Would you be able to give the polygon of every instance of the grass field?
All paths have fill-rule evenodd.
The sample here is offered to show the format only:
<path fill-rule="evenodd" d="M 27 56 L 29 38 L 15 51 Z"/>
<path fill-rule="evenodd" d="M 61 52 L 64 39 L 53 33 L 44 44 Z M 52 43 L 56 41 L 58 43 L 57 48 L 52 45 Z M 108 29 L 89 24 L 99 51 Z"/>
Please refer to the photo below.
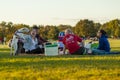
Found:
<path fill-rule="evenodd" d="M 120 80 L 120 55 L 103 55 L 99 56 L 95 55 L 91 55 L 73 56 L 70 55 L 60 56 L 49 57 L 36 55 L 35 56 L 31 55 L 11 56 L 9 54 L 9 47 L 8 49 L 5 45 L 3 48 L 3 45 L 0 49 L 0 80 Z M 120 40 L 110 40 L 110 41 L 112 48 L 113 51 L 120 51 Z"/>

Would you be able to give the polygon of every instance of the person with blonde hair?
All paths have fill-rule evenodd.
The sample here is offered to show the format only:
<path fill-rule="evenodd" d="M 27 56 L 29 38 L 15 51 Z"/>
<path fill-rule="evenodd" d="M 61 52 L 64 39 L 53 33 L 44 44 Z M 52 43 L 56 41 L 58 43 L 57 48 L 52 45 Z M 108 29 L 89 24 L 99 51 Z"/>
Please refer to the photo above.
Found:
<path fill-rule="evenodd" d="M 74 34 L 73 33 L 71 29 L 66 29 L 65 32 L 65 37 L 63 39 L 63 44 L 65 45 L 64 50 L 64 54 L 65 52 L 65 50 L 68 49 L 70 54 L 73 55 L 82 55 L 84 53 L 85 49 L 84 47 L 79 45 L 78 42 L 82 43 L 82 38 L 81 38 Z"/>

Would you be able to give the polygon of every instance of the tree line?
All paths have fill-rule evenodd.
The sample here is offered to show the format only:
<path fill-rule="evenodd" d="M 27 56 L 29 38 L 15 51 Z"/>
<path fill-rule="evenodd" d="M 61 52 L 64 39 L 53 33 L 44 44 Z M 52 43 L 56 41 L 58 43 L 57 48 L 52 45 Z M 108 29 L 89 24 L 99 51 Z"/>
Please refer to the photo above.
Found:
<path fill-rule="evenodd" d="M 42 25 L 38 25 L 40 34 L 40 36 L 46 39 L 58 40 L 56 39 L 58 39 L 58 35 L 60 31 L 61 32 L 68 28 L 71 28 L 75 34 L 79 35 L 77 36 L 86 37 L 95 37 L 98 30 L 100 29 L 104 29 L 107 33 L 108 37 L 117 38 L 119 38 L 120 36 L 120 21 L 119 19 L 115 19 L 105 23 L 104 24 L 96 23 L 94 21 L 86 19 L 82 20 L 78 21 L 78 22 L 75 26 L 67 25 L 62 25 L 62 24 L 57 26 L 55 25 L 45 25 L 47 26 Z M 31 29 L 32 26 L 24 24 L 15 24 L 11 22 L 7 22 L 3 21 L 0 24 L 0 38 L 6 37 L 7 39 L 7 41 L 12 38 L 13 35 L 16 30 L 23 27 L 27 27 L 27 28 Z M 33 26 L 35 26 L 34 24 Z"/>

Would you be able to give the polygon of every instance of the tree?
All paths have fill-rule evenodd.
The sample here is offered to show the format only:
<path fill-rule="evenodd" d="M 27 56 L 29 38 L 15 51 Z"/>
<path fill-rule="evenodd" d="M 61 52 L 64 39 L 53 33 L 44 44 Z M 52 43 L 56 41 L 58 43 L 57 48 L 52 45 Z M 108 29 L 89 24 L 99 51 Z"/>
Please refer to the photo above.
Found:
<path fill-rule="evenodd" d="M 47 29 L 46 31 L 45 26 L 41 25 L 39 25 L 39 29 L 40 35 L 42 38 L 47 39 Z"/>
<path fill-rule="evenodd" d="M 62 25 L 62 24 L 56 27 L 59 29 L 59 32 L 64 32 L 66 29 L 71 28 L 72 30 L 72 26 L 68 25 Z"/>
<path fill-rule="evenodd" d="M 104 29 L 107 33 L 109 37 L 117 37 L 119 34 L 119 28 L 120 20 L 118 19 L 114 19 L 116 20 L 112 20 L 102 25 L 101 29 Z"/>
<path fill-rule="evenodd" d="M 95 36 L 96 34 L 96 33 L 100 27 L 101 26 L 100 23 L 94 23 L 93 21 L 86 19 L 84 20 L 80 20 L 76 25 L 74 29 L 73 27 L 75 34 L 77 34 L 79 36 L 84 36 L 82 37 L 89 36 Z"/>
<path fill-rule="evenodd" d="M 2 43 L 3 45 L 5 35 L 6 33 L 5 34 L 6 28 L 6 22 L 4 21 L 3 20 L 0 24 L 1 30 L 2 34 L 1 32 Z"/>
<path fill-rule="evenodd" d="M 56 40 L 58 37 L 59 32 L 56 26 L 52 26 L 51 25 L 50 30 L 48 33 L 48 39 Z"/>
<path fill-rule="evenodd" d="M 120 28 L 118 26 L 115 31 L 115 34 L 114 34 L 116 38 L 119 38 L 120 36 Z"/>

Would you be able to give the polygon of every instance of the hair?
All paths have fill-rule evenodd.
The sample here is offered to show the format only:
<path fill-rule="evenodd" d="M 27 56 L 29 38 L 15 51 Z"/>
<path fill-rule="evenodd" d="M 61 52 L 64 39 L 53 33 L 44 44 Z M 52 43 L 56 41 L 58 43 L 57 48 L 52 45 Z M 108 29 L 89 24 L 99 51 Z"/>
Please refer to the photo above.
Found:
<path fill-rule="evenodd" d="M 37 29 L 35 30 L 39 29 L 35 24 L 32 28 L 33 29 Z"/>
<path fill-rule="evenodd" d="M 72 30 L 69 28 L 64 31 L 66 31 L 70 34 L 73 34 Z"/>
<path fill-rule="evenodd" d="M 105 31 L 101 29 L 100 32 L 101 33 L 103 34 L 101 35 L 106 35 L 107 34 L 106 31 Z"/>

